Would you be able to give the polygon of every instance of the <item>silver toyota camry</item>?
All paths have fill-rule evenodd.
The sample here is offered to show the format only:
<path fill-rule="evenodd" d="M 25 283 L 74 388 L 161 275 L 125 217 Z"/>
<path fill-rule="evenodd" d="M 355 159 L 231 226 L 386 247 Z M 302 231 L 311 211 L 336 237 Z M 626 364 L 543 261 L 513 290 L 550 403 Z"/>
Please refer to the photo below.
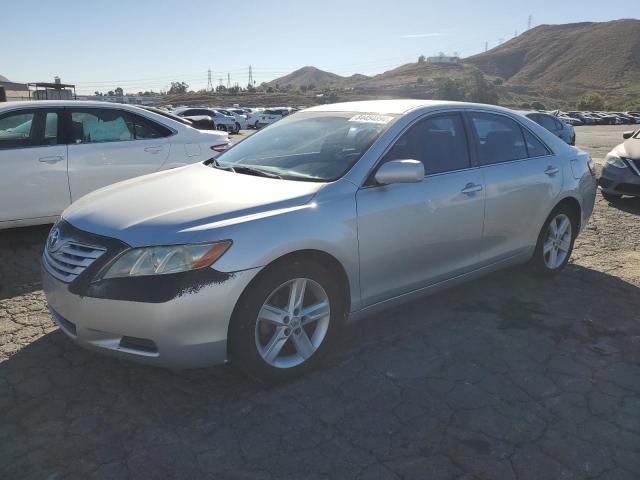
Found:
<path fill-rule="evenodd" d="M 567 264 L 577 235 L 592 213 L 596 189 L 592 161 L 587 154 L 570 146 L 534 122 L 510 110 L 487 105 L 416 100 L 383 100 L 318 106 L 296 113 L 247 138 L 215 160 L 128 180 L 91 193 L 70 206 L 50 232 L 43 254 L 43 283 L 51 313 L 61 330 L 82 346 L 124 358 L 172 368 L 205 366 L 228 360 L 262 381 L 282 381 L 309 370 L 326 354 L 345 322 L 511 265 L 527 263 L 540 276 L 556 274 Z"/>

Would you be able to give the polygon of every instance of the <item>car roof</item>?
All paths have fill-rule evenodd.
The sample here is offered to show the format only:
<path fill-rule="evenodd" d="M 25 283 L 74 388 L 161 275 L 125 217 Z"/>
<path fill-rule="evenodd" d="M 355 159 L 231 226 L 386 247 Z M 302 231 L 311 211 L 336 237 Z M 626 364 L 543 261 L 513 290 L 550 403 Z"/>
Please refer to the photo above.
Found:
<path fill-rule="evenodd" d="M 449 101 L 433 100 L 407 99 L 397 99 L 395 100 L 377 100 L 346 102 L 322 105 L 317 106 L 305 109 L 304 111 L 347 112 L 377 113 L 382 114 L 404 114 L 412 110 L 428 107 L 434 107 L 445 106 L 458 107 L 462 106 L 513 112 L 513 110 L 506 109 L 502 107 L 491 105 Z"/>
<path fill-rule="evenodd" d="M 119 107 L 117 108 L 126 107 L 139 107 L 136 105 L 101 101 L 79 100 L 28 100 L 24 101 L 14 101 L 1 103 L 0 108 L 8 108 L 24 106 L 28 108 L 33 107 L 67 107 L 71 106 L 76 107 Z"/>

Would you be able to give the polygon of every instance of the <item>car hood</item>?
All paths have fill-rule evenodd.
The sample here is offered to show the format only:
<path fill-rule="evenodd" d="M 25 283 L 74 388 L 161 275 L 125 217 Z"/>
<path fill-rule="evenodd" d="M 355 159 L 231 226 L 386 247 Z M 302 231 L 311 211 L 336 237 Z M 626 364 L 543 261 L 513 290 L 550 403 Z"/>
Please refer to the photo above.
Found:
<path fill-rule="evenodd" d="M 217 169 L 200 163 L 135 178 L 106 187 L 82 197 L 63 212 L 64 219 L 81 230 L 119 239 L 134 247 L 152 245 L 187 243 L 194 240 L 197 235 L 234 221 L 306 205 L 322 187 L 322 183 L 281 180 L 236 173 Z"/>
<path fill-rule="evenodd" d="M 618 156 L 635 160 L 640 160 L 640 139 L 629 138 L 625 141 L 614 148 L 611 152 Z"/>

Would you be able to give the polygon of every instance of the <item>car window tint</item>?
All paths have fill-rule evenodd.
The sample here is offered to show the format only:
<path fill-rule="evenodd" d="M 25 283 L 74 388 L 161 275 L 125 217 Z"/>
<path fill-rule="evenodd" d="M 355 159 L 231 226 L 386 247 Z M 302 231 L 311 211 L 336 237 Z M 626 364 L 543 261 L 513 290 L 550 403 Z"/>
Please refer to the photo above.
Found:
<path fill-rule="evenodd" d="M 168 136 L 171 132 L 169 129 L 143 117 L 132 114 L 132 116 L 135 132 L 135 138 L 138 140 L 160 138 Z"/>
<path fill-rule="evenodd" d="M 546 129 L 552 131 L 556 130 L 558 129 L 556 124 L 553 118 L 547 115 L 539 115 L 539 117 L 540 121 L 536 123 L 538 123 Z"/>
<path fill-rule="evenodd" d="M 71 112 L 72 130 L 72 143 L 95 143 L 133 140 L 135 136 L 133 124 L 126 113 L 115 109 L 89 109 L 85 110 L 75 110 Z"/>
<path fill-rule="evenodd" d="M 384 161 L 404 159 L 412 159 L 421 161 L 424 166 L 426 175 L 457 170 L 470 167 L 467 141 L 462 120 L 458 114 L 452 114 L 428 118 L 420 121 L 404 133 L 385 156 Z"/>
<path fill-rule="evenodd" d="M 45 117 L 44 130 L 44 134 L 43 143 L 46 145 L 54 145 L 58 143 L 58 114 L 55 112 L 46 112 Z"/>
<path fill-rule="evenodd" d="M 481 165 L 487 165 L 527 158 L 527 152 L 522 131 L 518 123 L 512 119 L 502 115 L 486 113 L 474 112 L 470 114 L 471 122 L 475 131 L 477 140 L 477 146 L 479 161 Z"/>
<path fill-rule="evenodd" d="M 529 157 L 536 157 L 548 155 L 551 153 L 549 150 L 541 141 L 525 128 L 523 130 L 528 152 Z"/>
<path fill-rule="evenodd" d="M 5 149 L 32 146 L 34 142 L 35 126 L 35 113 L 31 112 L 27 113 L 23 112 L 15 112 L 0 118 L 0 148 Z"/>

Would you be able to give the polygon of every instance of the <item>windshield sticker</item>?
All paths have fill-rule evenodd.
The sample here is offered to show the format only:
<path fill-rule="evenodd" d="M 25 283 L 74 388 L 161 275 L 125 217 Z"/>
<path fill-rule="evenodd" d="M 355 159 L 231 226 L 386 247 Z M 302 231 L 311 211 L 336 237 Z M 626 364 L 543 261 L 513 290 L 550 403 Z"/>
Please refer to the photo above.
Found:
<path fill-rule="evenodd" d="M 375 114 L 358 114 L 349 119 L 350 122 L 370 123 L 385 124 L 389 123 L 395 117 L 385 115 Z"/>

